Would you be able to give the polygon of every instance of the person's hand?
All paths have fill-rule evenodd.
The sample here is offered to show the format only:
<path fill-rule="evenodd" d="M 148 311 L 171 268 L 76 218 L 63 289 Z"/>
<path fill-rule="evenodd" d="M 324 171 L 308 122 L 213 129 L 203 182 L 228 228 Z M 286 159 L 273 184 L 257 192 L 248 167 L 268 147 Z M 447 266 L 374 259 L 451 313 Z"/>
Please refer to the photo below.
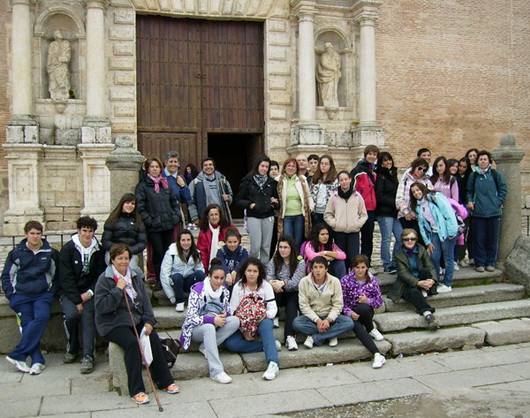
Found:
<path fill-rule="evenodd" d="M 252 210 L 252 208 L 253 210 L 256 205 L 256 203 L 251 203 L 250 206 L 251 211 Z"/>
<path fill-rule="evenodd" d="M 223 327 L 226 323 L 226 313 L 218 315 L 217 314 L 214 318 L 214 324 L 219 327 Z"/>
<path fill-rule="evenodd" d="M 427 290 L 431 288 L 431 287 L 435 285 L 436 282 L 432 279 L 427 279 L 425 280 L 428 286 L 428 289 Z"/>
<path fill-rule="evenodd" d="M 412 213 L 408 213 L 405 215 L 405 219 L 408 221 L 412 221 L 414 219 Z"/>
<path fill-rule="evenodd" d="M 225 282 L 230 286 L 234 283 L 234 275 L 233 277 L 232 273 L 229 273 L 225 278 Z"/>
<path fill-rule="evenodd" d="M 248 341 L 254 341 L 254 337 L 253 337 L 245 331 L 244 333 L 243 331 L 243 334 L 244 338 Z"/>
<path fill-rule="evenodd" d="M 365 294 L 364 293 L 358 298 L 358 302 L 361 303 L 367 303 L 367 298 Z"/>
<path fill-rule="evenodd" d="M 427 250 L 430 255 L 432 255 L 435 249 L 435 247 L 432 243 L 427 245 Z"/>
<path fill-rule="evenodd" d="M 85 303 L 91 299 L 91 295 L 87 292 L 85 292 L 80 295 L 82 300 L 82 303 Z"/>
<path fill-rule="evenodd" d="M 277 198 L 271 197 L 270 202 L 273 203 L 279 203 L 279 200 Z"/>
<path fill-rule="evenodd" d="M 196 225 L 194 226 L 199 226 L 200 222 L 199 218 L 198 220 L 197 218 L 195 221 L 192 222 Z"/>
<path fill-rule="evenodd" d="M 469 202 L 468 201 L 467 206 L 470 210 L 474 211 L 474 204 L 473 202 Z"/>
<path fill-rule="evenodd" d="M 126 286 L 126 282 L 124 278 L 123 277 L 119 279 L 116 284 L 117 287 L 122 290 L 125 289 Z"/>
<path fill-rule="evenodd" d="M 149 336 L 151 333 L 153 329 L 153 326 L 150 324 L 149 323 L 145 323 L 144 326 L 145 330 L 144 334 L 147 336 Z"/>
<path fill-rule="evenodd" d="M 79 303 L 81 304 L 77 304 L 76 307 L 79 315 L 81 315 L 83 311 L 83 303 Z"/>
<path fill-rule="evenodd" d="M 317 319 L 317 328 L 320 333 L 328 331 L 328 330 L 330 327 L 330 323 L 328 319 L 327 318 L 323 320 L 319 319 Z"/>
<path fill-rule="evenodd" d="M 227 194 L 223 194 L 222 196 L 224 201 L 228 201 L 230 198 L 231 197 Z"/>
<path fill-rule="evenodd" d="M 285 284 L 283 281 L 277 280 L 271 280 L 270 283 L 275 293 L 281 293 L 283 292 L 283 288 Z"/>
<path fill-rule="evenodd" d="M 176 181 L 179 187 L 181 187 L 181 188 L 185 186 L 185 182 L 181 176 L 177 176 Z"/>
<path fill-rule="evenodd" d="M 417 285 L 421 288 L 427 291 L 435 284 L 434 280 L 430 279 L 424 279 L 426 280 L 421 280 L 417 282 Z"/>
<path fill-rule="evenodd" d="M 358 320 L 360 316 L 360 315 L 355 312 L 352 312 L 351 317 L 354 320 Z"/>

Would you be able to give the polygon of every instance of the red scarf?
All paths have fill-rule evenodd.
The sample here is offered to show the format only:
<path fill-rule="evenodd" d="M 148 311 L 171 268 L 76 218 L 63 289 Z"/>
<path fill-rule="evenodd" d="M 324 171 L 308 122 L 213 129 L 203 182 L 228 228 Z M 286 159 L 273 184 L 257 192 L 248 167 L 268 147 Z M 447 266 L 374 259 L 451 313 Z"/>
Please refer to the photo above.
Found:
<path fill-rule="evenodd" d="M 155 178 L 149 174 L 147 175 L 154 183 L 154 189 L 155 193 L 159 193 L 160 187 L 160 182 L 164 188 L 167 189 L 168 189 L 168 182 L 166 177 L 162 176 Z"/>

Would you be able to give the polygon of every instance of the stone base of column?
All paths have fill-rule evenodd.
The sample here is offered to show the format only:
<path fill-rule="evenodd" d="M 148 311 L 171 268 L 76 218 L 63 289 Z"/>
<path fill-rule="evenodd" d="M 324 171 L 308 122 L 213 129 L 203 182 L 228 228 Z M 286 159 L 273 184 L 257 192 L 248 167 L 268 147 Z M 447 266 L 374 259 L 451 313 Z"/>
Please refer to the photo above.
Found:
<path fill-rule="evenodd" d="M 29 115 L 13 115 L 9 121 L 6 128 L 6 143 L 39 143 L 39 127 L 36 121 Z"/>
<path fill-rule="evenodd" d="M 385 143 L 384 134 L 382 127 L 375 123 L 365 122 L 361 122 L 360 124 L 352 128 L 353 143 L 355 147 L 356 146 L 364 147 L 368 145 L 375 145 L 379 147 L 384 147 Z"/>
<path fill-rule="evenodd" d="M 293 128 L 291 134 L 291 142 L 292 146 L 296 146 L 300 145 L 305 146 L 311 145 L 316 146 L 325 146 L 325 131 L 319 124 L 315 123 L 300 123 Z"/>
<path fill-rule="evenodd" d="M 81 138 L 83 144 L 107 144 L 112 143 L 111 130 L 111 126 L 110 122 L 107 118 L 103 117 L 86 117 L 83 121 L 83 125 L 81 129 Z"/>

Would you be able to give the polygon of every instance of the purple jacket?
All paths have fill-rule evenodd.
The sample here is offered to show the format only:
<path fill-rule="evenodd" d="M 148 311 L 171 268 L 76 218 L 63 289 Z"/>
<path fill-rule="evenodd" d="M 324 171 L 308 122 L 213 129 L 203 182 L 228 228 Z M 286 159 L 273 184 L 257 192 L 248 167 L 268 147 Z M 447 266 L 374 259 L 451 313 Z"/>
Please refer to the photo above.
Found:
<path fill-rule="evenodd" d="M 379 308 L 383 303 L 381 291 L 376 277 L 369 272 L 368 273 L 368 278 L 364 283 L 359 283 L 356 278 L 354 271 L 353 270 L 341 279 L 341 284 L 343 295 L 344 306 L 343 311 L 344 315 L 350 317 L 354 309 L 358 304 L 359 297 L 364 293 L 367 298 L 367 304 L 374 309 Z"/>

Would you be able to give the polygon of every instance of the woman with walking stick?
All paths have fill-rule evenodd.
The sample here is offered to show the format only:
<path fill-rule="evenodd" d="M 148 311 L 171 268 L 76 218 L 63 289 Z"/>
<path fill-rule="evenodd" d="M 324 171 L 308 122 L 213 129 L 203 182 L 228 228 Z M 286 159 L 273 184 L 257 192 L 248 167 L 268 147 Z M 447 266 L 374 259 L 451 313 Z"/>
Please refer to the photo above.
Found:
<path fill-rule="evenodd" d="M 152 354 L 151 370 L 155 381 L 151 378 L 149 367 L 146 367 L 158 406 L 162 410 L 154 384 L 172 394 L 179 393 L 179 388 L 174 382 L 164 356 L 158 335 L 153 327 L 156 322 L 150 301 L 143 282 L 144 277 L 141 271 L 129 268 L 130 259 L 132 255 L 132 249 L 126 244 L 115 244 L 109 251 L 111 264 L 99 278 L 96 287 L 95 294 L 96 326 L 100 335 L 107 340 L 115 343 L 124 349 L 124 359 L 127 372 L 129 393 L 133 400 L 139 405 L 149 402 L 149 398 L 145 393 L 145 388 L 142 377 L 142 351 L 139 335 L 142 331 L 149 338 Z"/>

